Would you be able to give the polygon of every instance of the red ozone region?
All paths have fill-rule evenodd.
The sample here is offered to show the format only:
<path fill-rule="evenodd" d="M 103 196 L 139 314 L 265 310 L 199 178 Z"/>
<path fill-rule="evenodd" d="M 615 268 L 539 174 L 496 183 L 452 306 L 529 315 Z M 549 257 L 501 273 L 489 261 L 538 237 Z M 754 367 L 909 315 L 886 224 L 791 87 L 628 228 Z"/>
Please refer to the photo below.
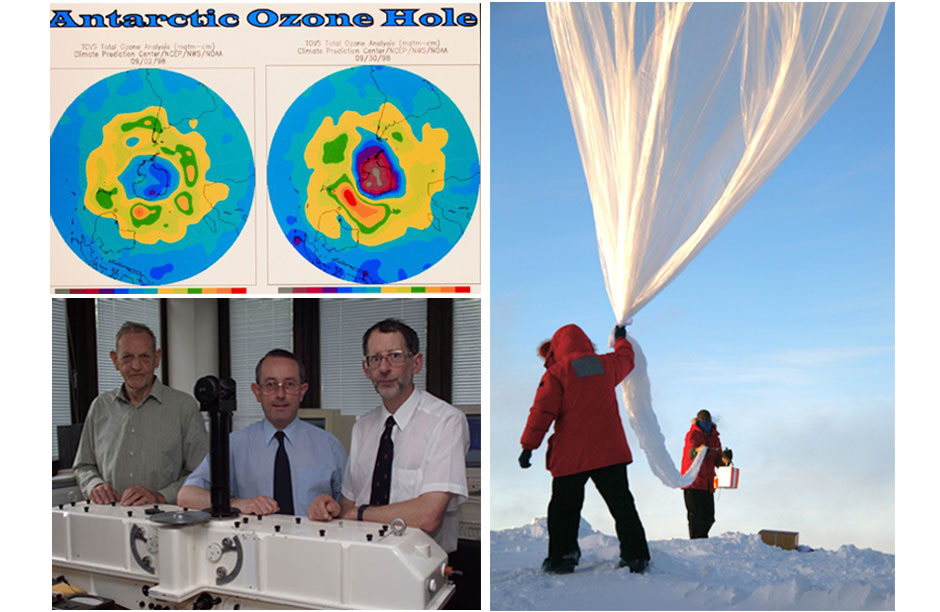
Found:
<path fill-rule="evenodd" d="M 339 197 L 347 204 L 349 212 L 355 216 L 362 223 L 367 226 L 376 222 L 376 217 L 383 218 L 383 209 L 370 205 L 366 202 L 359 200 L 349 183 L 343 183 L 338 187 Z"/>
<path fill-rule="evenodd" d="M 370 145 L 362 149 L 356 156 L 356 166 L 358 171 L 359 185 L 362 191 L 372 196 L 377 196 L 396 191 L 399 186 L 399 176 L 385 151 L 379 145 Z"/>

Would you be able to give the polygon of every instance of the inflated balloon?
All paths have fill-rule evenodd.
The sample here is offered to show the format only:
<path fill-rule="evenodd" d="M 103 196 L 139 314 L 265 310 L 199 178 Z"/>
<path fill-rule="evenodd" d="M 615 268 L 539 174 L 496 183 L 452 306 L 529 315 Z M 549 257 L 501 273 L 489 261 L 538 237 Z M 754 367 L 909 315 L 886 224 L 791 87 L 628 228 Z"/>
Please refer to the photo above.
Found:
<path fill-rule="evenodd" d="M 641 4 L 548 3 L 549 24 L 593 208 L 600 259 L 607 291 L 616 319 L 624 324 L 678 275 L 754 193 L 845 88 L 876 41 L 888 4 L 763 3 Z M 667 486 L 685 486 L 694 480 L 698 466 L 681 476 L 665 449 L 664 440 L 651 407 L 648 376 L 639 363 L 622 387 L 631 423 L 655 473 Z"/>

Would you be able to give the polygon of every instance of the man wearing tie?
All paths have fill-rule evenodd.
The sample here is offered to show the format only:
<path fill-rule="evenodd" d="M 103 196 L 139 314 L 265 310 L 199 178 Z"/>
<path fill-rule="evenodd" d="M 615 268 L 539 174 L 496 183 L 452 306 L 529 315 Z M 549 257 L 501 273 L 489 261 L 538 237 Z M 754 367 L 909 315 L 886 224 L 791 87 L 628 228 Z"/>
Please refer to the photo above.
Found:
<path fill-rule="evenodd" d="M 308 387 L 303 366 L 293 354 L 286 350 L 274 349 L 266 354 L 256 366 L 256 381 L 251 388 L 265 415 L 263 420 L 230 435 L 230 468 L 231 506 L 246 514 L 262 515 L 275 513 L 303 515 L 319 495 L 339 499 L 346 454 L 341 443 L 333 435 L 297 418 L 300 403 Z M 179 505 L 191 508 L 205 508 L 211 505 L 210 493 L 211 487 L 209 459 L 208 455 L 186 481 L 179 494 Z"/>
<path fill-rule="evenodd" d="M 353 429 L 350 456 L 343 479 L 342 496 L 338 503 L 328 495 L 321 496 L 309 507 L 309 518 L 316 520 L 344 519 L 388 523 L 397 518 L 403 519 L 409 527 L 417 527 L 429 533 L 448 554 L 457 550 L 459 515 L 458 505 L 468 498 L 465 459 L 469 446 L 469 428 L 464 414 L 449 404 L 414 386 L 413 376 L 420 371 L 423 361 L 417 334 L 401 321 L 387 319 L 372 326 L 363 337 L 363 371 L 382 399 L 382 404 L 358 419 Z"/>

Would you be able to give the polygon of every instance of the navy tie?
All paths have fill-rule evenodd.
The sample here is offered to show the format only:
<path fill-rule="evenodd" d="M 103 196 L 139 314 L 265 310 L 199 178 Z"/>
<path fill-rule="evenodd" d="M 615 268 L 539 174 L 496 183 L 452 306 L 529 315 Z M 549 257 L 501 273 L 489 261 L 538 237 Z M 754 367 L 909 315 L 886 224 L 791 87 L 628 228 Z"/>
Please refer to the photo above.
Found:
<path fill-rule="evenodd" d="M 289 459 L 284 444 L 285 434 L 281 431 L 277 431 L 275 434 L 279 444 L 275 459 L 274 474 L 274 499 L 279 504 L 279 514 L 294 514 L 293 501 Z"/>
<path fill-rule="evenodd" d="M 391 477 L 391 472 L 394 450 L 392 439 L 392 431 L 396 421 L 390 415 L 386 421 L 384 430 L 379 444 L 373 476 L 370 505 L 385 505 L 389 503 Z"/>

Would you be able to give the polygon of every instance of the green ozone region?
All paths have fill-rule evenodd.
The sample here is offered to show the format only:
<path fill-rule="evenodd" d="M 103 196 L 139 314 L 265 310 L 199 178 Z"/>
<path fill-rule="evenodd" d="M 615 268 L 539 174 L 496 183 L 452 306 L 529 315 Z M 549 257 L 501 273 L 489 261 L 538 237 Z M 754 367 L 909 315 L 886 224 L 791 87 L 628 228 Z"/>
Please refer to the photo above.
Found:
<path fill-rule="evenodd" d="M 385 210 L 383 217 L 371 226 L 365 225 L 357 219 L 355 215 L 349 214 L 361 232 L 368 234 L 375 232 L 388 218 L 391 214 L 401 212 L 381 202 L 375 202 L 372 206 L 381 207 Z M 327 195 L 348 211 L 350 205 L 355 202 L 343 202 L 335 193 L 336 189 L 342 184 L 348 184 L 352 186 L 353 182 L 348 175 L 344 174 L 334 183 L 326 187 Z M 352 193 L 352 191 L 346 193 Z"/>
<path fill-rule="evenodd" d="M 112 196 L 116 195 L 118 191 L 116 187 L 111 190 L 98 189 L 95 196 L 97 202 L 103 209 L 110 210 L 113 206 Z"/>
<path fill-rule="evenodd" d="M 145 116 L 135 121 L 126 123 L 121 125 L 121 130 L 127 132 L 133 129 L 142 128 L 157 133 L 162 133 L 163 129 L 162 124 L 156 116 Z"/>
<path fill-rule="evenodd" d="M 178 210 L 182 213 L 188 215 L 192 215 L 193 211 L 192 200 L 192 196 L 188 191 L 183 191 L 175 198 L 174 202 Z M 185 207 L 180 204 L 180 199 L 185 199 L 186 203 Z"/>
<path fill-rule="evenodd" d="M 131 214 L 131 220 L 135 227 L 140 227 L 153 224 L 159 217 L 163 208 L 158 205 L 150 206 L 143 202 L 139 202 L 135 206 L 142 206 L 151 212 L 145 218 L 138 219 L 135 215 Z"/>
<path fill-rule="evenodd" d="M 344 152 L 348 141 L 348 135 L 344 133 L 339 135 L 337 138 L 324 144 L 323 149 L 323 164 L 332 164 L 341 163 L 345 158 Z"/>
<path fill-rule="evenodd" d="M 182 167 L 184 180 L 187 186 L 192 187 L 196 184 L 199 175 L 195 155 L 192 149 L 179 143 L 174 150 L 166 147 L 161 147 L 161 150 L 168 155 L 180 154 L 180 163 Z M 192 168 L 192 175 L 190 178 L 189 168 Z"/>

